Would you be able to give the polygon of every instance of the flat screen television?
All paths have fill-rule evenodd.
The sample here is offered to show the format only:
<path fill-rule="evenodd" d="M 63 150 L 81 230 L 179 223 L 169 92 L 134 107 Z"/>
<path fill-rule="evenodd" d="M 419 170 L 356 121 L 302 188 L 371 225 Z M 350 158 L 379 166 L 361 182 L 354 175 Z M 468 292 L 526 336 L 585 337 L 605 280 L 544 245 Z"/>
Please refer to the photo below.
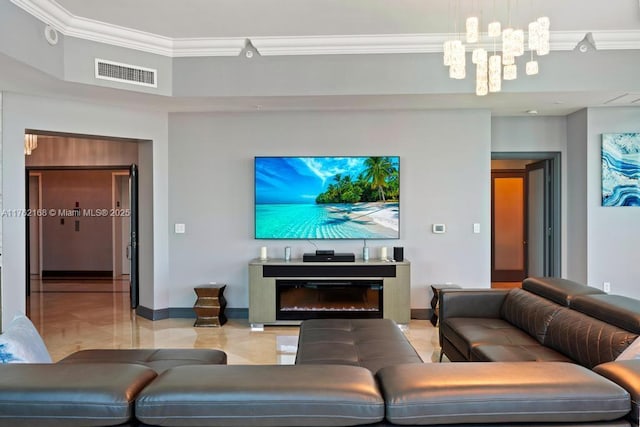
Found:
<path fill-rule="evenodd" d="M 254 167 L 255 179 L 255 239 L 399 239 L 400 164 L 398 156 L 352 157 L 255 157 Z"/>

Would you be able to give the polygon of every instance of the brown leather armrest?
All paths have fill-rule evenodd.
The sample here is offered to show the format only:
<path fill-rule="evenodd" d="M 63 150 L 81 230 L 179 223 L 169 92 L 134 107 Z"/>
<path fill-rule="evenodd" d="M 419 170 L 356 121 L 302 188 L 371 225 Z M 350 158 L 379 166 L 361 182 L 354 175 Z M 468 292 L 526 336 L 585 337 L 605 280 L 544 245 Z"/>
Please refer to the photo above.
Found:
<path fill-rule="evenodd" d="M 509 291 L 505 289 L 445 289 L 440 292 L 439 299 L 439 317 L 441 322 L 448 318 L 461 317 L 500 318 L 500 310 L 505 298 Z"/>

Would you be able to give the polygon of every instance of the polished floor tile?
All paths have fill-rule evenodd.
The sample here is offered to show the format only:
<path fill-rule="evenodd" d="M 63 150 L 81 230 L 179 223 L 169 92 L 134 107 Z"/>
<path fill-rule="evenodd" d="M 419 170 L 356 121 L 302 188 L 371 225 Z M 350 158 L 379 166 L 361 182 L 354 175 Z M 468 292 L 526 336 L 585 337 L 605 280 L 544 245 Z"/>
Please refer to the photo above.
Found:
<path fill-rule="evenodd" d="M 28 302 L 29 306 L 28 314 L 42 336 L 55 362 L 78 350 L 100 348 L 108 349 L 147 348 L 219 348 L 228 354 L 228 364 L 289 364 L 294 362 L 299 327 L 295 326 L 266 326 L 263 331 L 252 331 L 246 319 L 230 319 L 223 327 L 193 327 L 194 319 L 183 319 L 175 318 L 151 321 L 135 315 L 129 307 L 129 297 L 124 281 L 96 280 L 62 280 L 48 281 L 32 280 L 32 292 Z M 437 361 L 439 353 L 437 330 L 426 320 L 412 320 L 404 331 L 409 340 L 425 362 Z"/>

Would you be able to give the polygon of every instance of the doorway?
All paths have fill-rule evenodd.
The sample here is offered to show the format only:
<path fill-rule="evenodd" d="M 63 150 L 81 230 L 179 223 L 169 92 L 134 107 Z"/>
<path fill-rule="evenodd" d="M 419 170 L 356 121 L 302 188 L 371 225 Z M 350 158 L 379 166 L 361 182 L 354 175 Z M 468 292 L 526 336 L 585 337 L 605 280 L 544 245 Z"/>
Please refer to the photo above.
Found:
<path fill-rule="evenodd" d="M 26 231 L 26 288 L 27 298 L 32 294 L 32 277 L 40 292 L 44 291 L 42 277 L 49 275 L 51 292 L 105 292 L 126 294 L 132 309 L 138 306 L 138 219 L 137 186 L 139 154 L 141 147 L 145 152 L 152 146 L 145 144 L 147 140 L 54 132 L 30 129 L 25 129 L 25 133 L 37 136 L 37 146 L 29 155 L 25 155 L 26 195 L 26 208 L 38 215 L 28 215 Z M 58 184 L 54 195 L 47 191 L 47 184 L 57 180 Z M 80 173 L 82 170 L 86 177 L 62 178 L 66 173 Z M 82 236 L 86 245 L 93 245 L 91 251 L 82 249 Z M 72 197 L 68 197 L 73 189 L 81 191 Z M 53 234 L 43 232 L 47 225 Z M 96 188 L 101 188 L 101 195 L 97 197 Z M 60 281 L 57 275 L 65 279 Z"/>
<path fill-rule="evenodd" d="M 131 308 L 137 308 L 138 302 L 137 245 L 137 167 L 134 165 L 119 167 L 28 167 L 26 172 L 28 183 L 27 189 L 28 211 L 42 213 L 37 215 L 30 215 L 27 230 L 27 297 L 34 288 L 39 292 L 59 291 L 102 292 L 109 291 L 130 293 Z"/>
<path fill-rule="evenodd" d="M 491 188 L 492 194 L 491 209 L 492 234 L 491 239 L 491 265 L 492 287 L 517 287 L 528 276 L 543 276 L 560 277 L 560 152 L 534 152 L 532 153 L 492 153 Z"/>

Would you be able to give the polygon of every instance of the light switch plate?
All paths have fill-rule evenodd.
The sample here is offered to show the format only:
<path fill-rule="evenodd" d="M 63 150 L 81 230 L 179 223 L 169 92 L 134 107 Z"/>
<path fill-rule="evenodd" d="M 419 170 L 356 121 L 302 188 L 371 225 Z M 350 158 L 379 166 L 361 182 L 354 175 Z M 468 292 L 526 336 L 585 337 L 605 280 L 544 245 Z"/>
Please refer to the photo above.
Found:
<path fill-rule="evenodd" d="M 445 233 L 446 229 L 446 228 L 445 224 L 433 224 L 432 227 L 432 232 L 438 234 L 440 234 Z"/>
<path fill-rule="evenodd" d="M 473 226 L 473 233 L 477 233 L 476 234 L 480 233 L 480 224 L 478 223 L 474 223 Z"/>
<path fill-rule="evenodd" d="M 175 231 L 175 233 L 180 234 L 181 234 L 185 233 L 186 229 L 185 224 L 176 223 L 174 227 Z"/>

